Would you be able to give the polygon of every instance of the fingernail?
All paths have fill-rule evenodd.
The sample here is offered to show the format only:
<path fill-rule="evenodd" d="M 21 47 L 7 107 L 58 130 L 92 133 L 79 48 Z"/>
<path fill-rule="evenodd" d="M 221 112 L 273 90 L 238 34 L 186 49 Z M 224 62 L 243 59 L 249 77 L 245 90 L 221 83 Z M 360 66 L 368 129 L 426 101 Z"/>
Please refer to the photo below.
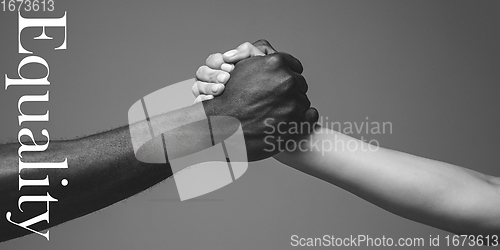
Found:
<path fill-rule="evenodd" d="M 213 93 L 217 92 L 218 88 L 218 85 L 216 84 L 212 85 L 211 88 L 212 92 L 215 92 Z"/>
<path fill-rule="evenodd" d="M 224 84 L 215 84 L 210 88 L 214 94 L 215 93 L 216 93 L 223 88 L 224 88 Z"/>
<path fill-rule="evenodd" d="M 221 66 L 221 69 L 227 72 L 230 72 L 234 69 L 234 65 L 225 63 L 224 62 Z"/>
<path fill-rule="evenodd" d="M 231 50 L 226 52 L 225 51 L 224 56 L 229 57 L 231 57 L 235 55 L 238 51 L 236 50 Z"/>
<path fill-rule="evenodd" d="M 222 83 L 226 83 L 224 82 L 229 78 L 229 74 L 226 73 L 222 73 L 217 76 L 217 80 Z"/>

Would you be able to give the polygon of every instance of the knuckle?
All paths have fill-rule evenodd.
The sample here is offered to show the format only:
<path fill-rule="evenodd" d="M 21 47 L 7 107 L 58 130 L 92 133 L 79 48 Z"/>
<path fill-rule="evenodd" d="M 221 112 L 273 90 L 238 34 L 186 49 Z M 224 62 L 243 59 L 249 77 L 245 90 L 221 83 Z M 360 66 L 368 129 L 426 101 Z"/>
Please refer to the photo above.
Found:
<path fill-rule="evenodd" d="M 283 81 L 284 87 L 287 92 L 293 91 L 296 87 L 296 83 L 293 76 L 288 75 L 284 77 Z"/>
<path fill-rule="evenodd" d="M 276 88 L 277 92 L 282 93 L 289 93 L 294 87 L 294 81 L 293 76 L 285 72 L 281 74 L 277 85 L 276 84 Z"/>
<path fill-rule="evenodd" d="M 291 73 L 287 70 L 283 69 L 284 70 L 280 70 L 280 75 L 281 81 L 282 83 L 286 83 L 290 85 L 294 85 L 297 81 L 297 79 L 295 75 Z"/>
<path fill-rule="evenodd" d="M 210 93 L 210 88 L 211 84 L 207 83 L 203 83 L 199 89 L 200 89 L 200 94 L 205 95 Z"/>
<path fill-rule="evenodd" d="M 288 84 L 289 85 L 295 85 L 296 81 L 296 77 L 293 75 L 287 72 L 283 74 L 282 79 L 283 82 Z"/>
<path fill-rule="evenodd" d="M 268 55 L 267 60 L 268 61 L 266 61 L 268 65 L 275 66 L 280 66 L 284 63 L 285 59 L 284 55 L 280 53 L 274 53 L 276 54 Z"/>
<path fill-rule="evenodd" d="M 209 67 L 205 65 L 202 65 L 197 71 L 196 75 L 199 80 L 206 82 L 215 82 L 216 78 L 217 74 L 218 76 L 218 71 L 216 70 L 214 70 Z"/>
<path fill-rule="evenodd" d="M 212 59 L 214 55 L 215 54 L 212 54 L 208 56 L 205 62 L 205 64 L 209 65 L 207 64 L 209 64 L 209 61 L 210 63 Z"/>
<path fill-rule="evenodd" d="M 207 59 L 205 63 L 206 63 L 206 65 L 212 68 L 216 68 L 217 67 L 223 62 L 222 55 L 221 53 L 216 53 L 214 54 L 213 54 L 208 58 Z"/>
<path fill-rule="evenodd" d="M 203 75 L 205 71 L 205 67 L 207 66 L 201 66 L 197 69 L 196 73 L 196 77 L 199 78 L 202 76 L 203 76 Z"/>
<path fill-rule="evenodd" d="M 211 54 L 207 57 L 206 62 L 208 61 L 212 58 L 214 54 Z"/>
<path fill-rule="evenodd" d="M 223 56 L 221 53 L 215 53 L 214 55 L 213 53 L 212 59 L 216 61 L 218 60 L 222 60 Z"/>
<path fill-rule="evenodd" d="M 245 42 L 243 43 L 239 46 L 238 47 L 239 50 L 247 50 L 251 48 L 252 44 L 248 42 Z"/>
<path fill-rule="evenodd" d="M 212 83 L 218 82 L 217 81 L 217 77 L 219 73 L 219 71 L 214 70 L 210 69 L 207 73 L 208 80 Z"/>

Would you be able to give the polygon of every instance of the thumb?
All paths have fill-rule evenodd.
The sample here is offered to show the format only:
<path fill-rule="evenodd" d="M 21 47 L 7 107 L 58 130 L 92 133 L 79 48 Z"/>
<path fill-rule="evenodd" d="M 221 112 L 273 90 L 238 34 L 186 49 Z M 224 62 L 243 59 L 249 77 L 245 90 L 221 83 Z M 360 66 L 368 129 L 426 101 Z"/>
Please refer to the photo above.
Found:
<path fill-rule="evenodd" d="M 264 53 L 264 54 L 268 55 L 269 54 L 273 54 L 277 52 L 278 51 L 274 49 L 268 41 L 264 39 L 261 39 L 253 43 L 253 47 L 254 46 Z"/>
<path fill-rule="evenodd" d="M 223 54 L 223 58 L 224 62 L 229 63 L 233 63 L 233 64 L 239 61 L 250 57 L 257 56 L 264 56 L 265 54 L 260 50 L 249 42 L 245 42 L 239 46 L 235 49 L 228 51 Z"/>

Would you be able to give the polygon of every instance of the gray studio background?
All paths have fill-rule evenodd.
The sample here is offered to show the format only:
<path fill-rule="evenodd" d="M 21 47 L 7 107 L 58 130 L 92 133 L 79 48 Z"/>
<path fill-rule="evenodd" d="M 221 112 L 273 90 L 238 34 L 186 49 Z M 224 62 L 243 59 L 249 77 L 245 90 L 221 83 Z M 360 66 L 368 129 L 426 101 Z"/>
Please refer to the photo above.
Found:
<path fill-rule="evenodd" d="M 46 126 L 52 139 L 73 138 L 126 125 L 128 108 L 141 97 L 167 85 L 191 78 L 210 53 L 227 51 L 243 42 L 266 38 L 279 50 L 289 52 L 301 60 L 305 69 L 304 74 L 310 86 L 308 95 L 322 115 L 339 122 L 388 121 L 393 123 L 393 134 L 363 136 L 369 139 L 377 139 L 382 146 L 452 163 L 496 176 L 500 175 L 498 145 L 500 137 L 499 101 L 500 57 L 500 1 L 198 1 L 61 1 L 56 1 L 56 16 L 61 16 L 65 9 L 68 14 L 68 50 L 55 52 L 46 49 L 44 57 L 51 66 L 50 87 L 26 88 L 13 87 L 0 92 L 0 140 L 5 141 L 15 139 L 20 128 L 17 124 L 17 99 L 24 94 L 41 94 L 50 89 L 50 122 Z M 251 164 L 245 175 L 230 185 L 192 201 L 178 203 L 174 182 L 167 181 L 120 203 L 52 229 L 50 243 L 40 236 L 32 235 L 0 244 L 2 249 L 290 249 L 290 236 L 321 237 L 326 234 L 342 237 L 364 234 L 374 237 L 429 237 L 448 233 L 395 216 L 338 188 L 269 159 Z M 27 55 L 17 55 L 17 13 L 0 12 L 0 73 L 15 76 L 19 61 Z"/>

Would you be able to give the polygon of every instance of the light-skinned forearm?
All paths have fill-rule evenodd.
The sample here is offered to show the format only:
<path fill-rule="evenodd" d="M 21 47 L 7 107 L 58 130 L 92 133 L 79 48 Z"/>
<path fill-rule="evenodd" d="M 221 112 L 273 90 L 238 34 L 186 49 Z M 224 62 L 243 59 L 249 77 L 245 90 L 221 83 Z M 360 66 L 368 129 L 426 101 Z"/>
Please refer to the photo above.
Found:
<path fill-rule="evenodd" d="M 321 128 L 305 139 L 309 142 L 314 141 L 330 140 L 335 145 L 341 145 L 351 140 L 349 149 L 338 147 L 328 152 L 309 147 L 307 150 L 297 150 L 293 152 L 284 152 L 274 157 L 280 161 L 292 167 L 342 188 L 386 210 L 403 217 L 457 234 L 500 234 L 500 182 L 498 178 L 485 175 L 465 168 L 388 149 L 380 148 L 373 152 L 368 149 L 367 143 L 326 128 Z M 357 147 L 352 146 L 355 142 Z"/>

